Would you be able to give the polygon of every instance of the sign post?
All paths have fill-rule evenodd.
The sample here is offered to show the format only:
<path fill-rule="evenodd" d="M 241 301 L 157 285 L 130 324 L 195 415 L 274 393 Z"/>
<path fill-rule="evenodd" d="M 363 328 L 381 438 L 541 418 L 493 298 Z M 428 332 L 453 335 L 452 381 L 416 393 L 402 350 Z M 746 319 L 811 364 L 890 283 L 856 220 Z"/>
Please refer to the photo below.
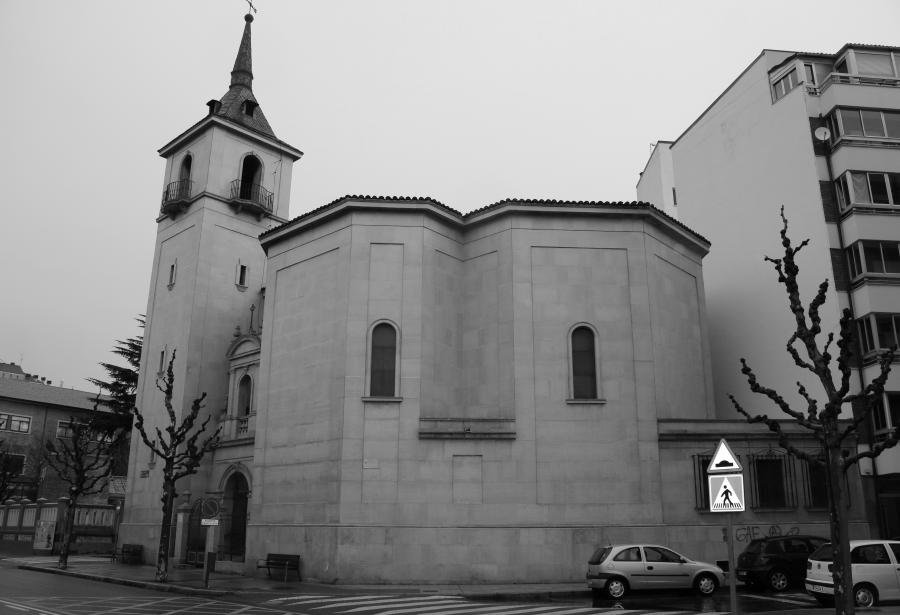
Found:
<path fill-rule="evenodd" d="M 742 467 L 723 437 L 719 443 L 707 469 L 710 512 L 734 513 L 744 511 L 744 487 Z M 727 534 L 728 558 L 731 611 L 735 614 L 739 614 L 736 593 L 736 576 L 734 550 L 733 521 L 732 514 L 727 514 Z"/>
<path fill-rule="evenodd" d="M 216 527 L 219 525 L 219 517 L 220 509 L 218 500 L 211 498 L 205 498 L 201 504 L 201 526 L 206 526 L 207 530 L 204 563 L 204 572 L 203 576 L 205 589 L 209 587 L 209 574 L 215 570 L 216 553 L 215 546 Z"/>

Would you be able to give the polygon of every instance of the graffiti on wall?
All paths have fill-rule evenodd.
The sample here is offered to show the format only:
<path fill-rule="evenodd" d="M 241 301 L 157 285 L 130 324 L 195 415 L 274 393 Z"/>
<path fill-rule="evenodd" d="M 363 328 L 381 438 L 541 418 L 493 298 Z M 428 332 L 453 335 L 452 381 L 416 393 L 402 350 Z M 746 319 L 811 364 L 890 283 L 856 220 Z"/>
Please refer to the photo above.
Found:
<path fill-rule="evenodd" d="M 784 527 L 780 525 L 774 524 L 767 527 L 755 525 L 738 527 L 734 528 L 734 537 L 737 542 L 748 542 L 758 538 L 778 536 L 785 536 L 798 535 L 800 531 L 798 526 Z"/>

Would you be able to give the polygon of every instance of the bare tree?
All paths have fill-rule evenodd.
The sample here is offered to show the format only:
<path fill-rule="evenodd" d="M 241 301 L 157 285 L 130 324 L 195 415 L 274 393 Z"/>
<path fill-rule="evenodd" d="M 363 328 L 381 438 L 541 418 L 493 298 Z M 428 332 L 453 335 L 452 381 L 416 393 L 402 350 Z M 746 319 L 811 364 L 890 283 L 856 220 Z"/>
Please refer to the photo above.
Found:
<path fill-rule="evenodd" d="M 106 487 L 112 467 L 109 452 L 110 441 L 102 431 L 95 428 L 89 423 L 71 416 L 64 434 L 59 435 L 56 439 L 48 438 L 45 442 L 44 461 L 67 485 L 68 502 L 63 522 L 63 533 L 60 545 L 58 567 L 66 570 L 73 535 L 76 507 L 81 497 L 102 493 Z"/>
<path fill-rule="evenodd" d="M 163 430 L 155 426 L 155 437 L 151 439 L 144 424 L 144 417 L 138 409 L 134 409 L 135 425 L 143 441 L 162 462 L 163 482 L 162 515 L 156 573 L 155 577 L 158 582 L 166 582 L 168 578 L 169 539 L 174 502 L 178 495 L 176 488 L 177 480 L 196 473 L 204 456 L 218 445 L 220 427 L 201 441 L 201 436 L 205 433 L 211 417 L 207 416 L 194 431 L 200 411 L 204 406 L 205 393 L 193 401 L 190 409 L 180 422 L 172 404 L 174 381 L 173 367 L 175 359 L 174 350 L 164 378 L 157 379 L 157 388 L 163 393 L 168 422 Z"/>
<path fill-rule="evenodd" d="M 839 336 L 836 342 L 838 378 L 832 372 L 832 345 L 835 341 L 834 333 L 829 331 L 824 347 L 820 347 L 818 336 L 822 333 L 820 309 L 825 302 L 829 285 L 827 279 L 819 285 L 817 294 L 806 307 L 800 297 L 796 256 L 809 242 L 808 238 L 794 248 L 788 235 L 788 222 L 782 206 L 781 213 L 783 226 L 780 234 L 784 251 L 783 258 L 764 258 L 775 267 L 779 282 L 784 288 L 796 326 L 786 345 L 787 351 L 798 367 L 813 374 L 821 384 L 826 398 L 822 405 L 799 381 L 796 388 L 806 404 L 802 410 L 795 409 L 775 390 L 761 385 L 745 359 L 741 358 L 742 370 L 752 391 L 767 398 L 798 424 L 810 431 L 821 446 L 819 454 L 813 454 L 793 446 L 778 421 L 765 414 L 751 415 L 733 396 L 729 396 L 736 410 L 751 423 L 763 423 L 777 435 L 779 443 L 788 453 L 813 465 L 826 468 L 829 508 L 829 518 L 833 560 L 835 611 L 838 615 L 853 615 L 854 603 L 843 480 L 846 472 L 862 458 L 876 458 L 882 451 L 898 444 L 898 430 L 894 429 L 887 438 L 876 443 L 865 451 L 854 448 L 860 425 L 869 421 L 874 408 L 883 401 L 884 386 L 896 352 L 896 346 L 881 353 L 878 359 L 880 374 L 855 393 L 850 393 L 852 369 L 856 364 L 855 322 L 849 308 L 842 311 Z M 852 417 L 841 419 L 841 409 L 847 404 L 853 409 Z"/>

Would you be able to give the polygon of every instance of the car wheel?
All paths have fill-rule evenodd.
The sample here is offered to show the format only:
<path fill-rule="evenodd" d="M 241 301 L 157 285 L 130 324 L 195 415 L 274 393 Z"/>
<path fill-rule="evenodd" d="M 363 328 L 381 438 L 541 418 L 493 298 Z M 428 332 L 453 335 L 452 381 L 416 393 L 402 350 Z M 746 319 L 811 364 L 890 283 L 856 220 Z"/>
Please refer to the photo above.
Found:
<path fill-rule="evenodd" d="M 701 595 L 708 596 L 714 593 L 718 586 L 718 581 L 713 575 L 706 573 L 702 573 L 695 579 L 695 587 Z"/>
<path fill-rule="evenodd" d="M 606 593 L 609 598 L 616 599 L 620 599 L 625 596 L 628 590 L 627 582 L 622 578 L 611 578 L 606 585 Z"/>
<path fill-rule="evenodd" d="M 767 576 L 767 582 L 768 586 L 772 591 L 779 592 L 789 589 L 790 581 L 788 575 L 783 571 L 779 569 L 773 569 Z"/>
<path fill-rule="evenodd" d="M 854 589 L 854 599 L 856 606 L 863 607 L 871 607 L 876 605 L 878 601 L 877 591 L 873 586 L 866 584 L 856 585 Z"/>

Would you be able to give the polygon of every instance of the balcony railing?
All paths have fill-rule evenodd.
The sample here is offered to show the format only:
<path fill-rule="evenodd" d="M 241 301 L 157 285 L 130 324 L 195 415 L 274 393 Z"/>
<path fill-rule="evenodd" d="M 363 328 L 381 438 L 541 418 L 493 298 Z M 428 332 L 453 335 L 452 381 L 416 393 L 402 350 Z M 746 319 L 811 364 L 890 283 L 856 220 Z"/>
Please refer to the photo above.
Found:
<path fill-rule="evenodd" d="M 162 194 L 161 212 L 165 214 L 171 214 L 178 213 L 187 207 L 191 195 L 193 181 L 185 179 L 172 182 L 166 186 Z"/>
<path fill-rule="evenodd" d="M 239 208 L 238 210 L 246 208 L 259 215 L 273 213 L 274 194 L 263 187 L 261 185 L 236 179 L 231 182 L 231 204 Z"/>
<path fill-rule="evenodd" d="M 865 85 L 870 86 L 891 87 L 895 88 L 900 87 L 900 78 L 884 76 L 876 76 L 842 73 L 830 73 L 822 82 L 818 87 L 807 83 L 807 91 L 813 95 L 820 95 L 829 87 L 834 84 Z"/>

